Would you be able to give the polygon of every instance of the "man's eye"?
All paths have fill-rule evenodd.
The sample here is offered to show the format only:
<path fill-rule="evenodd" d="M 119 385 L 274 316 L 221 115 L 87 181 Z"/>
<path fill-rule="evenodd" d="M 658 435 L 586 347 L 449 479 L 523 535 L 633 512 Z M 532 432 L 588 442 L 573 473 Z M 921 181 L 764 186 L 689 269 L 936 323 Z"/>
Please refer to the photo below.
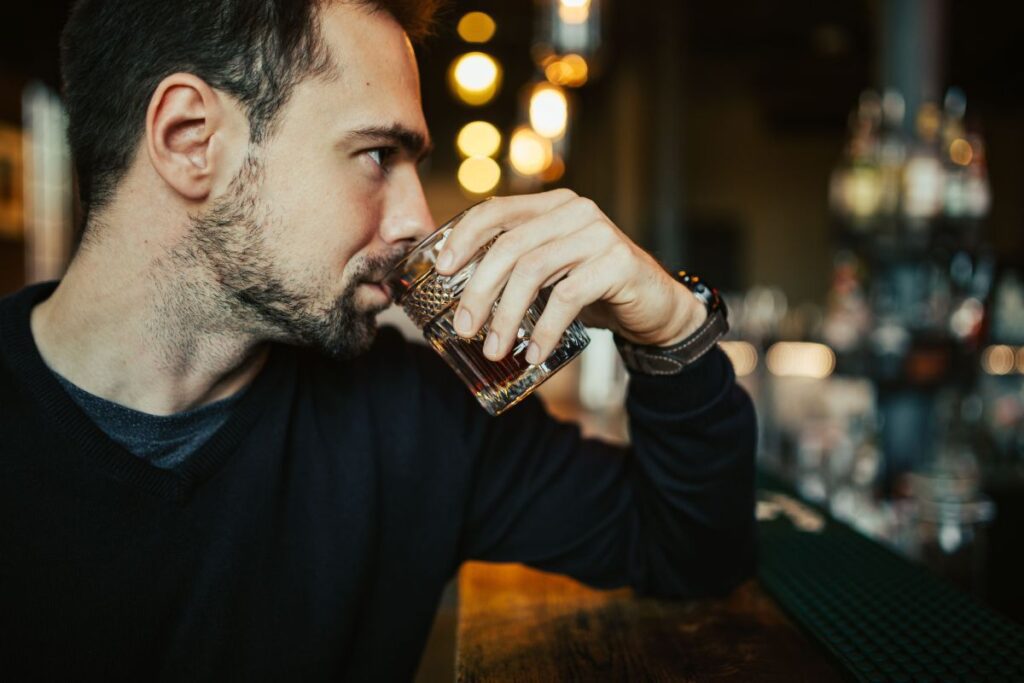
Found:
<path fill-rule="evenodd" d="M 373 161 L 379 166 L 383 168 L 387 167 L 389 161 L 396 151 L 395 147 L 381 147 L 377 148 L 374 148 L 367 151 Z"/>

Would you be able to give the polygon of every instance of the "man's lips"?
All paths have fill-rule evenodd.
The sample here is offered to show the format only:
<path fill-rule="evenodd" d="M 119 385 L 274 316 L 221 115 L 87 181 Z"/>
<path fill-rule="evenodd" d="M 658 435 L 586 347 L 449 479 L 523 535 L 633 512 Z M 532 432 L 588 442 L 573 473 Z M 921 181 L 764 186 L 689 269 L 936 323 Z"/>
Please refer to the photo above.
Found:
<path fill-rule="evenodd" d="M 386 281 L 401 258 L 397 255 L 389 262 L 381 262 L 381 264 L 365 273 L 364 279 L 360 283 L 367 285 L 372 289 L 375 289 L 389 300 L 393 300 L 393 293 L 391 287 Z"/>
<path fill-rule="evenodd" d="M 390 300 L 391 298 L 391 290 L 389 285 L 384 282 L 378 282 L 369 281 L 361 283 L 377 291 Z"/>

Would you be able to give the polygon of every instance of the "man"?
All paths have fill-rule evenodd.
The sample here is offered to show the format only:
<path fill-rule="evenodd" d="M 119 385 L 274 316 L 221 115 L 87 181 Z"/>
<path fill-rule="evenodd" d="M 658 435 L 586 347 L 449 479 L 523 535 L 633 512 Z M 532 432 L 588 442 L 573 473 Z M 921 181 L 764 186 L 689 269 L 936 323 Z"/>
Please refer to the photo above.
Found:
<path fill-rule="evenodd" d="M 499 418 L 490 418 L 435 354 L 387 329 L 375 336 L 374 316 L 389 303 L 379 283 L 388 268 L 432 229 L 415 165 L 429 147 L 410 36 L 421 35 L 431 12 L 424 2 L 272 0 L 82 0 L 73 11 L 64 35 L 63 64 L 69 132 L 87 224 L 82 245 L 62 282 L 29 287 L 0 303 L 0 669 L 28 678 L 75 680 L 402 680 L 414 672 L 440 592 L 465 559 L 520 561 L 600 586 L 632 585 L 644 593 L 675 597 L 724 592 L 752 571 L 754 414 L 718 348 L 660 371 L 634 371 L 630 388 L 631 450 L 580 438 L 577 427 L 552 420 L 533 397 Z M 545 357 L 574 316 L 614 330 L 629 348 L 656 354 L 706 328 L 706 306 L 628 239 L 589 201 L 563 191 L 488 201 L 471 211 L 449 239 L 449 273 L 496 233 L 504 232 L 466 290 L 459 316 L 461 334 L 474 335 L 500 295 L 487 355 L 499 359 L 509 350 L 521 313 L 540 285 L 557 283 L 532 342 L 531 362 Z"/>

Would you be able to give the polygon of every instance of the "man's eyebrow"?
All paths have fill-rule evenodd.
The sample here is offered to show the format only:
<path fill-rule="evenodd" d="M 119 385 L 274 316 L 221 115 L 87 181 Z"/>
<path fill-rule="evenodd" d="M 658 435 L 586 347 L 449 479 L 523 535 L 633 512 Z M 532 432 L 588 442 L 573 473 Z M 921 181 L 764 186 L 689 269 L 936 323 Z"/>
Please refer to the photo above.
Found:
<path fill-rule="evenodd" d="M 346 135 L 347 139 L 369 143 L 389 142 L 400 148 L 409 156 L 413 158 L 418 162 L 430 154 L 433 148 L 432 142 L 424 134 L 397 123 L 393 123 L 386 126 L 371 126 L 352 130 Z"/>

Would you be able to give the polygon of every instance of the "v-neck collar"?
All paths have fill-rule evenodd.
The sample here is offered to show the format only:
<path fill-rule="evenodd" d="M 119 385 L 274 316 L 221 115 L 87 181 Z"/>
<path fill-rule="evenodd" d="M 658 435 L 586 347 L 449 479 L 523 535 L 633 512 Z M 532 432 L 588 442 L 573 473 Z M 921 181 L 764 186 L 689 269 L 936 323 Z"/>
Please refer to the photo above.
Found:
<path fill-rule="evenodd" d="M 66 392 L 40 355 L 31 331 L 30 315 L 34 306 L 51 295 L 58 283 L 48 282 L 30 286 L 11 296 L 0 308 L 0 334 L 11 370 L 40 405 L 41 409 L 73 446 L 75 459 L 85 457 L 119 480 L 166 499 L 184 502 L 231 457 L 272 396 L 289 393 L 294 380 L 294 356 L 287 347 L 273 345 L 264 366 L 234 407 L 231 416 L 202 446 L 176 469 L 161 469 L 136 456 L 106 435 L 80 408 Z M 42 454 L 60 458 L 67 454 Z"/>

